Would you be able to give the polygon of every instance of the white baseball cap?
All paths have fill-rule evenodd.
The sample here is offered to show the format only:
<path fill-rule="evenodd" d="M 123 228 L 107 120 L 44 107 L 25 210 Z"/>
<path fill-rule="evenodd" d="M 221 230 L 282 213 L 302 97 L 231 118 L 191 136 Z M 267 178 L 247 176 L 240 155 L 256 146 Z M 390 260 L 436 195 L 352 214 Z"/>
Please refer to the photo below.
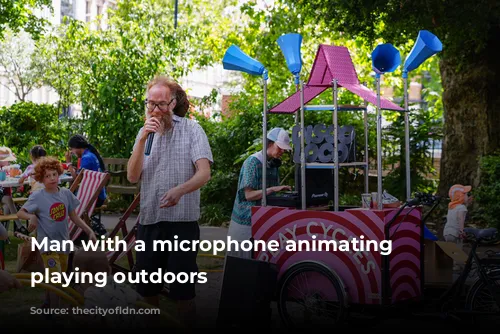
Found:
<path fill-rule="evenodd" d="M 273 128 L 272 130 L 268 132 L 267 139 L 272 141 L 276 143 L 279 148 L 286 150 L 292 150 L 291 146 L 290 145 L 290 140 L 289 136 L 287 132 L 281 128 Z"/>

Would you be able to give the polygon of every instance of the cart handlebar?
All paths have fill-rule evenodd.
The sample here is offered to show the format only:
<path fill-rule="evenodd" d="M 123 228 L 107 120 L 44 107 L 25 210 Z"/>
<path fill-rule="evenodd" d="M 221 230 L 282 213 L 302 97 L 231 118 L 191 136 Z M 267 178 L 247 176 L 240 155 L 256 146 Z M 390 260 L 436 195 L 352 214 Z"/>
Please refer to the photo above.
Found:
<path fill-rule="evenodd" d="M 441 197 L 437 195 L 430 194 L 417 192 L 414 198 L 407 201 L 404 206 L 428 205 L 432 205 L 441 200 Z"/>
<path fill-rule="evenodd" d="M 433 206 L 422 220 L 422 224 L 424 223 L 429 215 L 438 204 L 441 199 L 441 197 L 437 195 L 426 193 L 417 192 L 413 198 L 408 200 L 400 207 L 398 211 L 388 224 L 385 225 L 384 231 L 387 239 L 391 239 L 389 231 L 392 226 L 403 211 L 407 207 L 413 207 L 421 205 Z M 397 230 L 393 232 L 393 236 Z M 399 224 L 405 220 L 403 219 Z M 405 217 L 409 214 L 408 212 Z M 412 208 L 410 212 L 413 210 Z"/>

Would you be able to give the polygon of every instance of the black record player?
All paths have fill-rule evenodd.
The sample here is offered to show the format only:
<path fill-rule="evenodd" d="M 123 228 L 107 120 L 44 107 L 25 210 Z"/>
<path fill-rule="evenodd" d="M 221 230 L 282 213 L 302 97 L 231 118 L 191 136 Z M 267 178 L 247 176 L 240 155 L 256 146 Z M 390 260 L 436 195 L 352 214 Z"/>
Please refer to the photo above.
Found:
<path fill-rule="evenodd" d="M 266 196 L 267 205 L 272 206 L 284 207 L 288 207 L 301 208 L 301 200 L 299 192 L 295 191 L 282 191 L 284 192 L 274 193 Z"/>
<path fill-rule="evenodd" d="M 320 206 L 329 205 L 333 200 L 333 191 L 334 187 L 333 172 L 331 169 L 308 169 L 306 172 L 306 180 L 305 184 L 306 188 L 306 207 L 315 206 Z M 300 191 L 286 191 L 272 194 L 267 196 L 267 205 L 272 206 L 301 208 L 302 199 Z M 300 180 L 300 173 L 297 174 L 295 189 L 300 189 L 301 185 Z"/>

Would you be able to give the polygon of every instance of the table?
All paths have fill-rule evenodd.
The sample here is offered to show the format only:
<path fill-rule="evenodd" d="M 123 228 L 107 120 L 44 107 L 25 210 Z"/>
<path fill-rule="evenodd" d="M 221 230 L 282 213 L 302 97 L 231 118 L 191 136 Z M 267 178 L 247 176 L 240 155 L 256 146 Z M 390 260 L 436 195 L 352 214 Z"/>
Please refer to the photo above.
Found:
<path fill-rule="evenodd" d="M 18 187 L 22 186 L 19 183 L 19 178 L 11 177 L 6 177 L 8 178 L 4 181 L 0 181 L 0 186 L 5 188 L 14 187 Z M 62 174 L 59 179 L 61 184 L 62 183 L 69 182 L 73 180 L 72 176 L 67 174 Z M 28 177 L 24 182 L 23 185 L 28 185 L 30 181 Z"/>

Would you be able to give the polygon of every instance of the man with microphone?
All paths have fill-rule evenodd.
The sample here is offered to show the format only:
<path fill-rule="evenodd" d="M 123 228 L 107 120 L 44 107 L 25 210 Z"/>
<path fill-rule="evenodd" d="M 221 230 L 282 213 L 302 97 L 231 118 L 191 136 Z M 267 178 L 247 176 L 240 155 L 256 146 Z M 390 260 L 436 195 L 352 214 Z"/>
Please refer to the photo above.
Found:
<path fill-rule="evenodd" d="M 141 182 L 140 223 L 137 232 L 137 239 L 145 242 L 145 250 L 137 253 L 137 271 L 156 272 L 160 269 L 164 272 L 184 273 L 198 272 L 197 261 L 197 248 L 191 251 L 163 252 L 153 250 L 154 240 L 187 241 L 199 240 L 200 232 L 198 221 L 200 214 L 200 188 L 209 181 L 211 173 L 210 169 L 213 159 L 207 136 L 201 126 L 196 122 L 184 117 L 189 109 L 189 103 L 185 91 L 175 81 L 163 76 L 157 76 L 148 84 L 146 95 L 146 120 L 143 127 L 139 130 L 128 165 L 127 172 L 128 180 L 133 183 Z M 188 326 L 193 326 L 195 315 L 195 284 L 188 282 L 183 284 L 175 282 L 170 285 L 169 297 L 176 300 L 181 321 Z M 149 304 L 159 306 L 159 296 L 164 284 L 138 283 L 137 290 Z"/>

